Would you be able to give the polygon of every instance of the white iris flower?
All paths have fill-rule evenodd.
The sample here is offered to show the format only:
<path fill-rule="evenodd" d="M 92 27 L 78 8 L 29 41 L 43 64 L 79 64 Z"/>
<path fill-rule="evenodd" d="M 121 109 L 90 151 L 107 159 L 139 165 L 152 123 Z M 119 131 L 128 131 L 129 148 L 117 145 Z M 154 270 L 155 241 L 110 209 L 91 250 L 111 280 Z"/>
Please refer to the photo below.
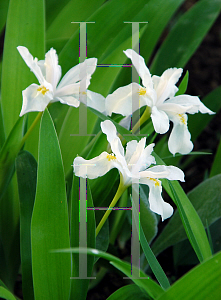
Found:
<path fill-rule="evenodd" d="M 64 104 L 67 104 L 71 106 L 78 107 L 80 103 L 80 96 L 85 95 L 82 102 L 86 102 L 87 98 L 87 105 L 96 109 L 98 104 L 100 111 L 104 110 L 104 97 L 87 89 L 90 83 L 91 76 L 95 71 L 97 63 L 97 59 L 95 58 L 86 59 L 84 62 L 77 65 L 70 69 L 62 79 L 58 85 L 58 83 L 61 77 L 61 68 L 58 64 L 58 57 L 55 50 L 52 48 L 46 53 L 45 60 L 34 59 L 26 47 L 18 46 L 17 49 L 27 65 L 35 75 L 39 82 L 39 85 L 33 83 L 22 92 L 23 98 L 23 103 L 20 115 L 21 116 L 28 112 L 37 111 L 44 111 L 49 103 L 59 101 Z M 94 99 L 96 96 L 96 102 Z M 96 103 L 96 106 L 93 104 Z"/>
<path fill-rule="evenodd" d="M 132 83 L 126 86 L 119 88 L 106 98 L 106 110 L 108 115 L 112 115 L 112 112 L 121 114 L 125 116 L 129 116 L 133 113 L 132 104 L 133 99 L 139 94 L 139 107 L 148 106 L 151 111 L 151 117 L 154 128 L 157 133 L 164 134 L 169 130 L 169 122 L 172 121 L 174 125 L 168 142 L 169 151 L 173 154 L 177 153 L 186 154 L 192 150 L 193 145 L 190 139 L 191 137 L 187 127 L 187 113 L 193 114 L 199 112 L 204 113 L 215 114 L 203 104 L 197 96 L 183 95 L 174 96 L 179 89 L 175 86 L 181 75 L 183 70 L 180 68 L 171 68 L 166 70 L 161 76 L 151 76 L 150 72 L 146 65 L 143 57 L 139 55 L 132 49 L 129 49 L 123 52 L 130 58 L 140 77 L 141 77 L 143 86 L 136 83 Z"/>
<path fill-rule="evenodd" d="M 101 123 L 101 130 L 107 135 L 107 139 L 110 144 L 113 153 L 102 152 L 99 156 L 89 160 L 86 160 L 81 157 L 76 157 L 73 164 L 75 175 L 80 177 L 92 179 L 102 176 L 113 168 L 117 168 L 121 175 L 121 179 L 125 187 L 129 186 L 133 183 L 131 182 L 145 184 L 149 186 L 149 197 L 150 209 L 154 212 L 162 216 L 162 220 L 170 217 L 173 212 L 172 206 L 164 201 L 161 195 L 162 189 L 160 178 L 166 178 L 170 180 L 177 180 L 184 181 L 184 175 L 183 171 L 176 167 L 172 166 L 157 165 L 149 168 L 149 165 L 156 164 L 155 159 L 151 154 L 153 150 L 154 144 L 151 144 L 146 147 L 146 138 L 142 138 L 139 142 L 133 140 L 127 143 L 125 154 L 120 138 L 117 135 L 116 128 L 112 122 L 107 120 Z"/>

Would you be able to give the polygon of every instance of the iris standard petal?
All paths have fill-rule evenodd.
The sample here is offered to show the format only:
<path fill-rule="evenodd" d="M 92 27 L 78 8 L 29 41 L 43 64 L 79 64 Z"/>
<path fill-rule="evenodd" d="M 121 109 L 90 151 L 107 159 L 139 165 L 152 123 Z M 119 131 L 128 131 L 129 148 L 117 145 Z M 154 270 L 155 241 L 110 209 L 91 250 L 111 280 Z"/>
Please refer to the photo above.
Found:
<path fill-rule="evenodd" d="M 122 51 L 126 54 L 127 57 L 131 59 L 132 63 L 136 69 L 142 80 L 143 85 L 146 87 L 154 88 L 153 87 L 153 85 L 150 72 L 146 65 L 143 57 L 135 52 L 135 51 L 131 49 L 127 49 L 126 51 Z"/>
<path fill-rule="evenodd" d="M 90 59 L 86 59 L 84 62 L 77 65 L 70 69 L 64 76 L 58 86 L 58 88 L 61 88 L 65 86 L 65 85 L 69 85 L 77 82 L 83 79 L 84 78 L 86 78 L 86 83 L 85 81 L 86 88 L 89 86 L 90 82 L 91 75 L 93 74 L 96 68 L 97 64 L 97 59 L 95 58 L 88 58 Z"/>
<path fill-rule="evenodd" d="M 39 87 L 40 86 L 36 84 L 32 84 L 24 90 L 22 92 L 23 97 L 23 101 L 22 108 L 20 113 L 20 117 L 26 113 L 34 111 L 44 111 L 47 106 L 53 97 L 53 95 L 49 92 L 47 92 L 43 95 L 39 90 L 38 92 Z"/>
<path fill-rule="evenodd" d="M 151 117 L 154 128 L 156 132 L 162 134 L 166 133 L 169 129 L 169 119 L 167 114 L 162 110 L 157 110 L 159 109 L 155 106 L 153 106 L 151 114 Z"/>
<path fill-rule="evenodd" d="M 164 73 L 160 76 L 162 77 L 154 76 L 153 75 L 152 79 L 154 83 L 154 88 L 156 91 L 158 100 L 157 101 L 158 104 L 160 104 L 164 102 L 167 98 L 174 96 L 178 89 L 175 84 L 177 82 L 181 75 L 183 70 L 180 67 L 179 69 L 175 68 L 171 68 L 164 71 Z"/>
<path fill-rule="evenodd" d="M 106 111 L 109 116 L 113 113 L 111 112 L 118 113 L 124 116 L 128 116 L 132 114 L 133 112 L 132 107 L 133 109 L 132 104 L 134 99 L 138 99 L 139 101 L 139 92 L 141 87 L 139 84 L 135 83 L 131 83 L 131 84 L 121 87 L 116 90 L 111 94 L 109 94 L 106 98 Z"/>
<path fill-rule="evenodd" d="M 98 93 L 93 92 L 89 90 L 87 90 L 86 94 L 87 94 L 87 106 L 92 108 L 106 115 L 105 106 L 105 97 L 102 95 Z M 85 104 L 84 102 L 82 101 Z"/>
<path fill-rule="evenodd" d="M 58 57 L 55 50 L 52 48 L 46 53 L 45 58 L 46 77 L 46 81 L 52 84 L 53 88 L 54 92 L 61 77 L 61 68 L 59 64 L 58 66 Z"/>
<path fill-rule="evenodd" d="M 40 84 L 44 84 L 43 83 L 45 80 L 41 71 L 41 68 L 39 67 L 37 58 L 33 59 L 33 57 L 30 53 L 26 47 L 22 46 L 18 46 L 17 48 L 20 54 L 27 65 L 33 73 L 34 73 Z"/>

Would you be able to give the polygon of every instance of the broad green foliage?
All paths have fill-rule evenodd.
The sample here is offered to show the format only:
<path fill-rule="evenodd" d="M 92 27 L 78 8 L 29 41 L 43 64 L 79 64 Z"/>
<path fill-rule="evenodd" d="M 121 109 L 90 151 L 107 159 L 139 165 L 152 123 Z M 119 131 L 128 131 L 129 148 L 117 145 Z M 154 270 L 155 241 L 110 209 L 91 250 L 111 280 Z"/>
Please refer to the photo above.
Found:
<path fill-rule="evenodd" d="M 56 254 L 51 251 L 70 246 L 69 233 L 68 214 L 63 166 L 57 136 L 50 116 L 47 110 L 43 113 L 40 130 L 39 151 L 39 160 L 37 180 L 37 187 L 35 201 L 32 218 L 31 229 L 32 264 L 33 272 L 34 294 L 36 300 L 44 298 L 47 299 L 51 298 L 56 299 L 68 299 L 70 285 L 71 265 L 71 259 L 70 255 Z"/>

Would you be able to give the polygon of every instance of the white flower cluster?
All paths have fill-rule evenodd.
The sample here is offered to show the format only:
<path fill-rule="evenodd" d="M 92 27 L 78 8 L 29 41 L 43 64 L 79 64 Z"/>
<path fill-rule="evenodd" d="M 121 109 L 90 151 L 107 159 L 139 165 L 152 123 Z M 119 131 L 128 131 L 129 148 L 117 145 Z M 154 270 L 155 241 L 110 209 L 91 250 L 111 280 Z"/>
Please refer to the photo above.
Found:
<path fill-rule="evenodd" d="M 135 96 L 139 101 L 139 108 L 145 106 L 149 107 L 151 119 L 156 133 L 165 134 L 169 129 L 169 122 L 173 121 L 173 128 L 168 141 L 169 151 L 173 154 L 177 153 L 186 154 L 192 150 L 193 146 L 187 126 L 187 113 L 194 114 L 198 112 L 213 114 L 196 96 L 184 95 L 174 96 L 178 90 L 176 84 L 182 73 L 182 68 L 171 68 L 165 71 L 161 76 L 152 76 L 144 61 L 144 58 L 131 49 L 123 51 L 132 62 L 142 80 L 142 86 L 136 83 L 121 87 L 105 98 L 101 95 L 87 89 L 90 83 L 91 76 L 95 71 L 97 63 L 97 58 L 90 58 L 70 69 L 61 80 L 61 68 L 58 64 L 58 57 L 53 47 L 45 54 L 45 60 L 38 60 L 31 55 L 26 47 L 18 46 L 18 50 L 27 65 L 39 80 L 39 85 L 33 83 L 23 91 L 23 103 L 20 116 L 32 111 L 44 111 L 49 103 L 59 101 L 64 104 L 76 107 L 82 102 L 106 115 L 117 113 L 126 117 L 122 123 L 126 128 L 130 121 L 130 117 L 134 111 L 132 103 Z M 146 145 L 146 138 L 142 138 L 139 142 L 135 140 L 128 142 L 125 154 L 121 141 L 117 135 L 116 127 L 111 121 L 107 120 L 101 123 L 101 128 L 111 146 L 112 153 L 102 152 L 99 156 L 89 160 L 85 160 L 81 157 L 76 157 L 74 161 L 74 171 L 77 176 L 92 179 L 103 175 L 113 168 L 117 168 L 121 175 L 124 186 L 128 186 L 135 182 L 148 185 L 150 209 L 156 213 L 161 215 L 163 220 L 171 216 L 173 212 L 172 206 L 165 202 L 161 196 L 162 188 L 160 178 L 184 181 L 184 174 L 178 167 L 160 165 L 151 167 L 152 164 L 156 164 L 155 159 L 151 154 L 153 150 L 154 144 Z"/>

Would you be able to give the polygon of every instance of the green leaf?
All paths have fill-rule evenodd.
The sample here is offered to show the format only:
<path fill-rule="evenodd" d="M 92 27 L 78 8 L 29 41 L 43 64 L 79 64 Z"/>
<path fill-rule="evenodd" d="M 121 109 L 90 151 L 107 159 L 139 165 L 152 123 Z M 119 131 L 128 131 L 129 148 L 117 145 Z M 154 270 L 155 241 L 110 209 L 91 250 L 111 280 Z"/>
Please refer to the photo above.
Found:
<path fill-rule="evenodd" d="M 137 299 L 142 300 L 150 299 L 146 293 L 141 289 L 137 286 L 133 284 L 130 284 L 119 289 L 106 299 L 109 300 L 117 300 L 121 299 L 122 300 L 133 300 L 137 298 Z"/>
<path fill-rule="evenodd" d="M 210 0 L 202 0 L 197 3 L 182 16 L 174 26 L 157 53 L 152 64 L 151 69 L 151 73 L 156 75 L 160 75 L 167 69 L 171 67 L 184 67 L 190 58 L 194 53 L 218 16 L 221 8 L 220 0 L 215 0 L 211 2 Z"/>
<path fill-rule="evenodd" d="M 203 223 L 205 228 L 207 219 L 209 225 L 218 219 L 221 215 L 221 175 L 218 175 L 206 180 L 199 185 L 191 191 L 188 195 L 189 200 L 193 205 Z M 187 238 L 178 212 L 176 211 L 166 227 L 164 229 L 161 234 L 156 240 L 152 247 L 155 254 L 158 254 L 168 247 L 177 243 Z M 192 220 L 195 222 L 195 219 Z M 173 229 L 176 228 L 176 230 Z"/>
<path fill-rule="evenodd" d="M 151 279 L 150 278 L 146 278 L 147 275 L 141 270 L 139 270 L 140 272 L 140 277 L 138 278 L 131 276 L 131 264 L 127 263 L 116 257 L 110 254 L 100 251 L 96 249 L 84 248 L 70 248 L 68 249 L 64 249 L 56 250 L 56 252 L 73 253 L 89 253 L 87 254 L 98 256 L 110 261 L 110 263 L 123 273 L 128 277 L 130 277 L 132 281 L 133 280 L 135 284 L 146 291 L 148 295 L 155 299 L 155 298 L 164 293 L 163 289 L 156 283 Z M 144 279 L 141 278 L 146 277 Z"/>
<path fill-rule="evenodd" d="M 140 242 L 146 258 L 156 278 L 160 284 L 163 289 L 166 289 L 170 287 L 170 285 L 169 281 L 160 265 L 157 260 L 150 247 L 147 241 L 143 231 L 142 224 L 138 224 L 137 220 L 138 219 L 134 218 L 136 224 L 135 225 L 138 233 L 140 229 Z M 136 215 L 138 215 L 138 212 L 136 211 Z M 136 207 L 134 204 L 135 211 L 136 209 Z"/>
<path fill-rule="evenodd" d="M 149 191 L 148 186 L 144 185 L 140 185 L 140 219 L 144 234 L 145 234 L 145 238 L 147 239 L 148 243 L 152 243 L 151 242 L 156 235 L 158 230 L 157 225 L 157 219 L 156 214 L 151 211 L 149 207 L 149 203 L 148 199 Z"/>
<path fill-rule="evenodd" d="M 0 35 L 1 33 L 2 32 L 6 22 L 8 9 L 9 4 L 9 0 L 2 0 L 0 3 Z"/>
<path fill-rule="evenodd" d="M 212 177 L 216 175 L 221 173 L 221 138 L 219 144 L 219 145 L 216 153 L 210 173 L 210 177 Z"/>
<path fill-rule="evenodd" d="M 44 298 L 47 299 L 69 299 L 71 269 L 71 256 L 67 255 L 51 253 L 52 250 L 70 246 L 69 235 L 69 229 L 67 203 L 66 196 L 64 173 L 59 144 L 55 129 L 51 118 L 47 110 L 43 113 L 40 130 L 39 151 L 39 160 L 37 180 L 37 188 L 35 201 L 32 218 L 31 229 L 32 260 L 33 276 L 34 292 L 36 300 Z"/>
<path fill-rule="evenodd" d="M 59 135 L 59 141 L 61 149 L 65 173 L 66 175 L 72 166 L 73 161 L 76 156 L 80 154 L 86 145 L 90 137 L 89 135 L 87 136 L 80 135 L 78 136 L 71 136 L 74 134 L 79 134 L 79 108 L 69 107 L 68 111 L 64 119 Z M 97 117 L 87 109 L 87 122 L 88 124 L 87 133 L 90 134 L 96 121 Z"/>
<path fill-rule="evenodd" d="M 1 200 L 0 215 L 0 267 L 0 277 L 11 291 L 13 291 L 15 282 L 20 264 L 19 242 L 20 238 L 19 235 L 20 231 L 19 222 L 19 201 L 16 192 L 14 188 L 17 184 L 14 176 Z"/>
<path fill-rule="evenodd" d="M 0 177 L 0 200 L 9 183 L 14 173 L 14 165 L 15 159 L 18 153 L 21 148 L 21 143 L 24 133 L 26 120 L 26 116 L 19 118 L 16 123 L 9 135 L 2 148 L 0 154 L 0 170 L 1 168 Z"/>
<path fill-rule="evenodd" d="M 79 205 L 83 199 L 81 199 L 81 193 L 79 196 L 79 184 L 80 178 L 75 176 L 73 178 L 72 192 L 71 205 L 71 222 L 70 226 L 71 232 L 71 247 L 79 247 L 79 226 L 87 226 L 87 247 L 95 247 L 95 218 L 93 210 L 89 210 L 85 213 L 85 217 L 87 218 L 87 225 L 83 224 L 84 220 L 82 220 L 80 224 L 79 220 L 80 216 L 82 216 Z M 71 279 L 71 290 L 70 299 L 74 298 L 84 300 L 82 299 L 86 299 L 89 283 L 89 279 L 84 279 L 81 278 L 77 279 Z M 72 277 L 79 277 L 84 275 L 80 269 L 85 266 L 79 264 L 79 255 L 75 254 L 72 254 Z M 87 255 L 85 259 L 87 259 L 87 275 L 84 277 L 91 277 L 93 267 L 94 263 L 94 257 Z M 93 207 L 93 202 L 91 193 L 90 188 L 87 181 L 87 190 L 85 186 L 85 200 L 86 198 L 86 190 L 87 192 L 87 201 L 85 205 L 87 207 Z M 84 187 L 80 186 L 80 190 L 84 192 Z M 86 216 L 87 212 L 87 217 Z"/>
<path fill-rule="evenodd" d="M 78 22 L 86 21 L 97 9 L 101 7 L 104 0 L 98 0 L 100 1 L 94 0 L 91 1 L 85 0 L 80 1 L 76 0 L 71 0 L 62 8 L 56 16 L 53 21 L 50 25 L 47 30 L 47 40 L 55 40 L 61 37 L 64 41 L 69 39 L 75 31 L 79 31 L 79 24 L 74 24 L 71 22 Z M 88 24 L 88 26 L 93 26 L 93 24 Z"/>
<path fill-rule="evenodd" d="M 1 98 L 0 101 L 0 149 L 1 149 L 5 141 L 5 133 L 3 120 L 2 111 L 1 102 Z M 1 69 L 1 65 L 0 67 Z M 1 73 L 0 75 L 1 77 Z"/>
<path fill-rule="evenodd" d="M 21 257 L 22 279 L 22 284 L 23 298 L 29 300 L 34 299 L 34 295 L 32 277 L 32 268 L 31 245 L 31 220 L 35 197 L 37 176 L 37 164 L 35 159 L 30 153 L 26 151 L 21 151 L 16 160 L 16 169 L 18 185 L 20 204 L 20 239 Z"/>
<path fill-rule="evenodd" d="M 179 86 L 179 89 L 175 95 L 176 96 L 181 95 L 185 93 L 187 88 L 189 77 L 189 73 L 187 70 L 186 73 L 181 82 Z"/>
<path fill-rule="evenodd" d="M 146 19 L 148 22 L 148 26 L 147 30 L 145 34 L 141 39 L 140 46 L 141 55 L 145 58 L 146 62 L 150 59 L 152 53 L 163 31 L 171 18 L 176 11 L 181 5 L 185 0 L 166 0 L 168 1 L 160 0 L 152 0 L 147 2 L 147 12 Z"/>
<path fill-rule="evenodd" d="M 205 252 L 202 243 L 202 240 L 200 244 L 199 241 L 199 233 L 195 231 L 195 233 L 192 228 L 194 228 L 193 227 L 187 216 L 186 212 L 184 209 L 178 196 L 170 181 L 168 181 L 173 197 L 176 202 L 177 207 L 185 230 L 189 240 L 200 262 L 201 262 L 207 258 L 209 254 L 209 250 L 207 255 L 207 253 L 205 253 L 205 257 L 203 253 L 204 252 Z M 193 220 L 193 213 L 191 217 Z"/>
<path fill-rule="evenodd" d="M 2 76 L 2 110 L 4 119 L 5 133 L 7 137 L 17 120 L 22 106 L 22 91 L 32 83 L 37 82 L 37 80 L 25 63 L 21 57 L 16 47 L 20 45 L 28 48 L 31 54 L 39 59 L 44 59 L 44 0 L 32 0 L 28 1 L 18 0 L 11 0 L 9 5 L 6 28 L 3 57 Z M 30 149 L 32 153 L 37 154 L 38 130 L 36 130 L 28 140 L 28 149 Z M 30 116 L 30 123 L 31 123 L 36 114 L 32 113 Z"/>
<path fill-rule="evenodd" d="M 220 300 L 221 272 L 221 251 L 206 261 L 196 267 L 189 272 L 176 282 L 161 296 L 156 299 L 161 300 L 180 299 L 180 295 L 182 295 L 182 300 L 190 300 L 188 299 L 201 300 L 207 299 Z"/>
<path fill-rule="evenodd" d="M 12 293 L 5 288 L 1 286 L 0 289 L 0 297 L 7 300 L 16 300 L 16 299 Z"/>

